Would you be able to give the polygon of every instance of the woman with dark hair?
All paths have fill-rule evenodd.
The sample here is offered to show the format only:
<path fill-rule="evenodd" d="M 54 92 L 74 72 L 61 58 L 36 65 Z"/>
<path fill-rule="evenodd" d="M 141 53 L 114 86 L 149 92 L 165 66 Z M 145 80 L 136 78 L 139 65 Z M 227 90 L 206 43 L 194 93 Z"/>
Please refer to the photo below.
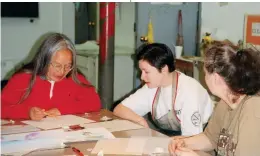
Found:
<path fill-rule="evenodd" d="M 32 62 L 26 65 L 12 76 L 8 83 L 2 91 L 1 96 L 1 118 L 19 119 L 19 118 L 36 120 L 40 120 L 46 116 L 55 116 L 63 114 L 74 114 L 100 110 L 101 106 L 99 97 L 94 88 L 85 78 L 85 77 L 77 72 L 76 61 L 76 51 L 74 45 L 68 37 L 62 34 L 56 33 L 51 33 L 43 42 L 37 52 Z"/>
<path fill-rule="evenodd" d="M 159 130 L 168 135 L 174 135 L 181 134 L 185 136 L 195 135 L 203 131 L 203 127 L 207 122 L 213 110 L 213 105 L 209 95 L 206 89 L 204 89 L 200 83 L 194 79 L 180 72 L 175 71 L 174 58 L 172 52 L 167 45 L 159 43 L 155 43 L 142 46 L 138 49 L 136 56 L 141 72 L 141 78 L 145 83 L 145 85 L 127 98 L 122 101 L 114 110 L 114 114 L 122 118 L 130 120 L 148 128 L 148 124 L 143 116 L 150 112 L 152 115 L 152 119 Z"/>
<path fill-rule="evenodd" d="M 237 50 L 233 45 L 218 44 L 208 49 L 205 54 L 205 65 L 204 63 L 205 78 L 207 85 L 212 93 L 222 99 L 217 105 L 207 127 L 203 133 L 187 138 L 174 138 L 169 145 L 169 150 L 172 155 L 185 156 L 195 156 L 199 155 L 195 151 L 210 151 L 215 150 L 218 156 L 254 156 L 259 155 L 260 151 L 259 144 L 260 146 L 260 75 L 260 52 L 252 49 Z"/>

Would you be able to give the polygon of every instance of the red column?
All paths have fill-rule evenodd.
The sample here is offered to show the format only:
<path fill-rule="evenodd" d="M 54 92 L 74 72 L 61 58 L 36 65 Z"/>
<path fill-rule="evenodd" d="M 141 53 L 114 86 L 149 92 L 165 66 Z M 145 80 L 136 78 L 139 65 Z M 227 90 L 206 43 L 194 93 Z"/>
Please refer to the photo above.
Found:
<path fill-rule="evenodd" d="M 115 31 L 115 2 L 100 2 L 100 35 L 99 42 L 100 40 L 99 49 L 99 76 L 98 74 L 99 84 L 98 82 L 99 93 L 103 107 L 103 108 L 112 109 L 113 99 L 114 77 L 114 61 Z"/>

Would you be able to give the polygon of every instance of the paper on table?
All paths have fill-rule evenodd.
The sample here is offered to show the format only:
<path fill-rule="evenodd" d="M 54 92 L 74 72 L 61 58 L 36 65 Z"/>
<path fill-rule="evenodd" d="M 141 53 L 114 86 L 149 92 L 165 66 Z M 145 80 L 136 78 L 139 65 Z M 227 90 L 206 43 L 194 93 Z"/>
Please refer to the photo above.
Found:
<path fill-rule="evenodd" d="M 21 133 L 29 132 L 40 131 L 40 129 L 38 128 L 36 128 L 30 125 L 12 125 L 8 126 L 1 126 L 1 131 L 2 135 L 10 134 Z"/>
<path fill-rule="evenodd" d="M 9 135 L 2 135 L 1 144 L 3 154 L 8 153 L 20 152 L 22 153 L 27 151 L 27 152 L 40 149 L 53 148 L 58 148 L 62 147 L 63 143 L 70 142 L 86 141 L 93 140 L 107 139 L 111 139 L 115 138 L 112 133 L 107 130 L 104 128 L 91 128 L 82 130 L 74 131 L 64 131 L 63 129 L 51 130 L 43 131 L 28 133 L 24 133 Z"/>
<path fill-rule="evenodd" d="M 46 138 L 48 139 L 44 139 L 26 140 L 15 141 L 5 142 L 1 142 L 1 144 L 2 154 L 13 153 L 20 152 L 18 153 L 33 151 L 33 150 L 49 148 L 59 148 L 64 147 L 63 141 L 58 139 L 54 139 Z"/>
<path fill-rule="evenodd" d="M 65 132 L 61 129 L 55 129 L 57 130 L 40 131 L 35 132 L 21 133 L 9 135 L 2 135 L 1 138 L 1 143 L 4 142 L 19 141 L 23 141 L 37 139 L 45 138 L 46 140 L 47 138 L 54 139 L 65 139 L 67 133 L 63 133 Z"/>
<path fill-rule="evenodd" d="M 1 119 L 1 125 L 7 124 L 11 122 L 10 121 Z"/>
<path fill-rule="evenodd" d="M 34 132 L 28 133 L 24 133 L 8 135 L 2 135 L 1 138 L 1 144 L 2 142 L 19 141 L 27 140 L 44 139 L 56 139 L 61 140 L 64 142 L 74 142 L 81 141 L 94 140 L 107 139 L 111 139 L 115 138 L 113 134 L 104 128 L 100 127 L 102 128 L 90 128 L 81 130 L 73 131 L 64 131 L 63 129 L 59 129 L 43 131 Z"/>
<path fill-rule="evenodd" d="M 25 151 L 21 152 L 14 152 L 6 154 L 1 155 L 3 156 L 23 156 L 29 153 L 31 151 Z"/>
<path fill-rule="evenodd" d="M 111 120 L 113 121 L 98 122 L 96 123 L 84 124 L 84 127 L 88 128 L 103 127 L 110 131 L 111 132 L 120 131 L 136 129 L 139 129 L 146 128 L 142 126 L 134 123 L 127 120 Z"/>
<path fill-rule="evenodd" d="M 105 140 L 99 140 L 96 145 L 92 151 L 92 154 L 96 154 L 101 150 L 102 150 L 104 154 L 119 155 L 136 155 L 149 154 L 147 155 L 155 154 L 159 151 L 161 152 L 157 154 L 164 154 L 168 155 L 168 146 L 170 139 L 171 138 L 165 137 L 138 137 L 140 138 L 135 137 L 133 138 L 120 138 Z"/>
<path fill-rule="evenodd" d="M 80 124 L 95 122 L 95 121 L 80 117 L 73 115 L 64 115 L 60 116 L 54 117 L 49 117 L 45 118 L 40 121 L 34 121 L 30 120 L 22 121 L 22 122 L 45 130 L 59 128 L 66 126 L 76 125 Z"/>
<path fill-rule="evenodd" d="M 92 154 L 96 154 L 100 151 L 102 150 L 104 155 L 108 154 L 115 155 L 142 155 L 142 152 L 139 147 L 135 150 L 135 148 L 130 148 L 133 150 L 126 151 L 129 142 L 129 138 L 117 138 L 115 139 L 103 140 L 99 140 L 96 144 L 94 148 L 91 153 Z"/>
<path fill-rule="evenodd" d="M 97 128 L 88 128 L 84 130 L 82 131 L 84 131 L 84 135 L 87 136 L 86 139 L 86 140 L 93 139 L 98 140 L 103 138 L 104 139 L 113 139 L 115 138 L 114 135 L 105 128 L 104 127 L 101 127 Z"/>
<path fill-rule="evenodd" d="M 70 142 L 87 141 L 98 140 L 107 139 L 111 139 L 115 138 L 113 134 L 104 128 L 100 127 L 102 128 L 90 128 L 82 130 L 77 131 L 65 132 L 66 133 L 67 133 L 65 138 L 66 140 L 66 142 Z"/>
<path fill-rule="evenodd" d="M 142 155 L 144 147 L 147 141 L 147 139 L 143 138 L 130 138 L 128 144 L 126 148 L 126 152 L 137 151 L 141 153 Z"/>

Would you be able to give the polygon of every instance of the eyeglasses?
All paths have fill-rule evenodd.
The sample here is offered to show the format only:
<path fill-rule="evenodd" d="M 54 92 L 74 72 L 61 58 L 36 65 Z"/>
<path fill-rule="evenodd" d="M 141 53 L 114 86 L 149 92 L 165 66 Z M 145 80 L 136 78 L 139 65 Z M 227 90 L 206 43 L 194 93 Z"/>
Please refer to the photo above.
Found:
<path fill-rule="evenodd" d="M 65 72 L 67 72 L 71 70 L 72 70 L 72 65 L 70 64 L 64 65 L 57 63 L 50 63 L 56 71 L 60 71 L 65 70 Z"/>

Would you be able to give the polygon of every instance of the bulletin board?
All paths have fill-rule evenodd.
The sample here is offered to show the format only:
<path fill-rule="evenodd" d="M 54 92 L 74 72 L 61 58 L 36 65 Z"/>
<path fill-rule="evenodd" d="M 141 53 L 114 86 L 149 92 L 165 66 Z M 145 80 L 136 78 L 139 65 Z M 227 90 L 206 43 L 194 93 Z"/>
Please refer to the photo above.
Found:
<path fill-rule="evenodd" d="M 257 47 L 255 48 L 260 49 L 260 15 L 245 15 L 245 19 L 244 32 L 244 47 L 246 47 L 248 48 L 252 46 Z"/>

